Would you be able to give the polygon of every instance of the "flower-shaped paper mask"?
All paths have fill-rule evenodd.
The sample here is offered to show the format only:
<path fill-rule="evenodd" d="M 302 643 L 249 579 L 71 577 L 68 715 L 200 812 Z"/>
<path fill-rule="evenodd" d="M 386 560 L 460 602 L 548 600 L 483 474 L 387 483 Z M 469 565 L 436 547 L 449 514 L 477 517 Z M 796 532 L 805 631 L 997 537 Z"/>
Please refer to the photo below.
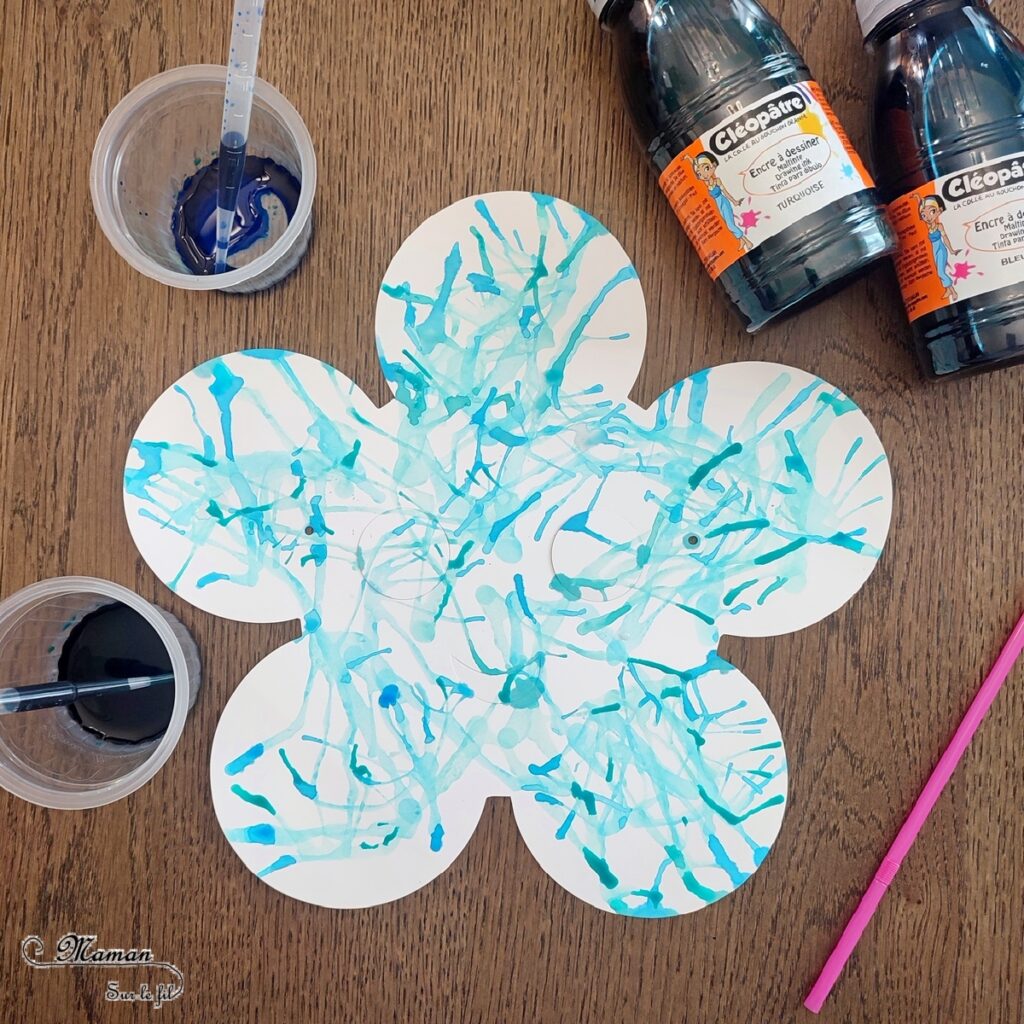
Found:
<path fill-rule="evenodd" d="M 442 873 L 466 845 L 489 795 L 511 796 L 520 832 L 544 870 L 575 895 L 603 909 L 648 917 L 695 911 L 734 889 L 760 865 L 780 827 L 786 794 L 786 763 L 779 727 L 756 687 L 716 653 L 720 635 L 770 636 L 807 626 L 842 606 L 869 577 L 888 531 L 892 489 L 886 457 L 869 422 L 843 393 L 803 371 L 765 363 L 731 364 L 694 374 L 645 411 L 627 400 L 645 348 L 646 311 L 635 271 L 618 243 L 590 215 L 550 197 L 505 192 L 460 202 L 427 221 L 405 243 L 386 274 L 377 309 L 377 348 L 396 400 L 378 410 L 341 372 L 299 354 L 261 350 L 215 358 L 184 377 L 158 400 L 139 428 L 125 472 L 126 508 L 134 539 L 150 565 L 180 596 L 217 615 L 244 621 L 302 620 L 301 637 L 265 658 L 241 683 L 222 714 L 211 756 L 215 810 L 229 841 L 249 868 L 284 893 L 330 907 L 360 907 L 402 897 Z"/>

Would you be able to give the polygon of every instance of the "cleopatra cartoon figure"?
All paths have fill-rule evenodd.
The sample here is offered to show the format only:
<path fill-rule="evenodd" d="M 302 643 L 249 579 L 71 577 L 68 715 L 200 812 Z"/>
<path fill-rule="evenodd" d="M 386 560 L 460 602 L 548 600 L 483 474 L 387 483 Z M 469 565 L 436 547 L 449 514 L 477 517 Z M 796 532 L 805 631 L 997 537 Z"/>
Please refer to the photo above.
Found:
<path fill-rule="evenodd" d="M 734 236 L 745 251 L 750 251 L 753 247 L 744 229 L 736 223 L 734 207 L 741 205 L 744 200 L 733 197 L 718 178 L 719 160 L 712 154 L 704 150 L 696 158 L 686 157 L 694 173 L 708 188 L 709 194 L 718 208 L 721 217 L 730 233 Z"/>
<path fill-rule="evenodd" d="M 950 254 L 959 255 L 962 250 L 953 248 L 941 219 L 946 210 L 946 205 L 942 198 L 936 195 L 928 196 L 923 198 L 915 194 L 919 207 L 919 214 L 929 231 L 929 240 L 932 250 L 936 272 L 945 290 L 946 296 L 949 302 L 956 302 L 958 297 L 950 267 Z"/>

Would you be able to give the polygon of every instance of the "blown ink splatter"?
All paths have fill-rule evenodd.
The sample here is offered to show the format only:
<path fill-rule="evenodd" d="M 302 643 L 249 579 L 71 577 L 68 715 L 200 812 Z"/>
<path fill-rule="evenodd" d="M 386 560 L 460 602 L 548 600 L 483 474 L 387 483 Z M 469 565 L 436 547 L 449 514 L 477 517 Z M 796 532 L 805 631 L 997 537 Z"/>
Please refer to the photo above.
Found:
<path fill-rule="evenodd" d="M 812 624 L 847 601 L 873 570 L 888 528 L 892 491 L 886 457 L 869 423 L 846 395 L 800 370 L 762 363 L 733 364 L 696 373 L 643 411 L 627 399 L 643 355 L 647 314 L 636 273 L 617 241 L 588 214 L 550 197 L 504 193 L 463 201 L 427 221 L 404 245 L 384 278 L 377 313 L 378 350 L 395 400 L 378 410 L 341 372 L 307 357 L 275 349 L 235 353 L 197 367 L 162 396 L 139 427 L 125 474 L 126 509 L 136 543 L 155 571 L 189 602 L 227 618 L 255 621 L 300 620 L 301 634 L 250 671 L 223 712 L 212 751 L 211 782 L 217 815 L 231 844 L 249 868 L 285 894 L 332 907 L 367 906 L 407 895 L 443 872 L 467 844 L 488 796 L 511 796 L 520 831 L 540 865 L 565 888 L 601 909 L 651 918 L 694 911 L 733 891 L 761 865 L 782 823 L 788 771 L 779 727 L 756 687 L 716 653 L 721 635 L 773 635 Z"/>

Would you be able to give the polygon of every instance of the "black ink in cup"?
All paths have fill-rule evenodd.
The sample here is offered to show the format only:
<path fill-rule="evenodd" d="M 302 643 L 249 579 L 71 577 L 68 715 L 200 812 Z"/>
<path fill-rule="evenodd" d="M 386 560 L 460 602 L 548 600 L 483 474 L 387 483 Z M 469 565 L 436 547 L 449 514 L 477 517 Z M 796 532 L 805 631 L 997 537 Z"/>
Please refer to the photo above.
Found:
<path fill-rule="evenodd" d="M 139 789 L 168 761 L 180 737 L 202 681 L 198 650 L 185 628 L 173 615 L 113 582 L 85 577 L 65 577 L 37 582 L 0 601 L 0 787 L 20 798 L 51 808 L 82 809 L 107 805 Z"/>
<path fill-rule="evenodd" d="M 137 612 L 123 604 L 114 603 L 87 614 L 71 631 L 62 649 L 58 663 L 60 679 L 80 683 L 163 675 L 173 672 L 171 661 L 164 643 L 150 624 Z M 69 707 L 70 714 L 82 727 L 105 741 L 117 743 L 140 743 L 159 738 L 167 728 L 173 709 L 175 692 L 173 685 L 146 686 L 137 690 L 83 698 Z"/>

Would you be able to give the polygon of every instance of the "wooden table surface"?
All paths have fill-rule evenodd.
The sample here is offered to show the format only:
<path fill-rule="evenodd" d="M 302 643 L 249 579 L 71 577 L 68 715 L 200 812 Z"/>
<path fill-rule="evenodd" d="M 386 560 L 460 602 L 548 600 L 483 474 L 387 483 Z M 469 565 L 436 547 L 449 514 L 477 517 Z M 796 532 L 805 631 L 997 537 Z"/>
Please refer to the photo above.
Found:
<path fill-rule="evenodd" d="M 1024 601 L 1023 423 L 1024 369 L 958 384 L 927 385 L 917 376 L 891 270 L 883 269 L 794 321 L 749 339 L 701 268 L 635 147 L 613 78 L 611 51 L 581 1 L 332 3 L 274 0 L 265 32 L 261 74 L 290 98 L 309 124 L 320 162 L 315 238 L 304 264 L 284 285 L 250 298 L 173 291 L 132 271 L 104 240 L 93 214 L 87 180 L 92 143 L 107 113 L 132 86 L 169 67 L 222 59 L 227 26 L 206 27 L 211 5 L 193 0 L 0 0 L 0 207 L 4 229 L 0 315 L 0 592 L 5 596 L 40 578 L 79 573 L 113 579 L 174 611 L 191 629 L 203 652 L 205 686 L 174 757 L 147 787 L 116 805 L 84 813 L 44 811 L 0 792 L 1 915 L 0 1020 L 33 1023 L 151 1019 L 149 1008 L 107 1005 L 96 971 L 32 971 L 18 955 L 23 936 L 95 933 L 101 946 L 146 946 L 184 971 L 186 994 L 160 1011 L 162 1021 L 542 1022 L 769 1022 L 810 1020 L 800 1005 L 806 990 Z M 374 294 L 386 264 L 406 235 L 428 215 L 467 194 L 508 188 L 552 192 L 594 213 L 621 240 L 640 271 L 651 315 L 646 363 L 633 397 L 643 405 L 697 368 L 759 357 L 806 368 L 847 390 L 873 421 L 890 454 L 897 493 L 892 534 L 879 568 L 859 596 L 820 625 L 780 639 L 725 641 L 722 653 L 758 685 L 781 722 L 790 758 L 790 808 L 781 834 L 763 868 L 739 892 L 700 913 L 659 923 L 613 917 L 576 900 L 541 872 L 518 837 L 508 801 L 491 801 L 464 856 L 429 887 L 393 905 L 357 912 L 334 912 L 287 899 L 250 875 L 223 839 L 208 796 L 208 748 L 221 710 L 242 675 L 298 629 L 225 623 L 174 598 L 137 556 L 122 514 L 120 477 L 129 439 L 145 410 L 166 386 L 200 361 L 235 348 L 282 344 L 335 364 L 380 403 L 387 397 L 373 347 Z M 1022 783 L 1018 745 L 1024 726 L 1024 678 L 1005 691 L 893 888 L 826 1012 L 833 1022 L 1012 1024 L 1024 1019 Z M 805 54 L 857 144 L 865 146 L 870 75 L 848 0 L 768 0 Z M 996 10 L 1021 33 L 1024 8 L 1003 0 Z"/>

